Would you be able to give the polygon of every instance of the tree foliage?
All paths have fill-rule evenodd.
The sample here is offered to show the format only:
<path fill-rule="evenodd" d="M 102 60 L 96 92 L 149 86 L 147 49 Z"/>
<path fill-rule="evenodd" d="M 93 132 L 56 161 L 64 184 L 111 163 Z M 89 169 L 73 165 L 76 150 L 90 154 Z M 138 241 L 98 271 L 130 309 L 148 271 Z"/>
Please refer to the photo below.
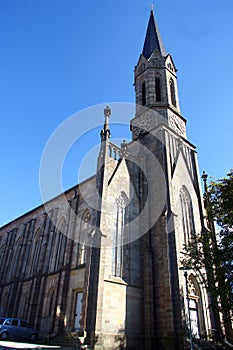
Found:
<path fill-rule="evenodd" d="M 233 168 L 226 177 L 222 179 L 215 181 L 212 180 L 209 186 L 208 191 L 210 198 L 210 205 L 207 209 L 210 216 L 222 227 L 228 226 L 232 228 L 233 222 Z"/>
<path fill-rule="evenodd" d="M 225 271 L 226 278 L 231 286 L 231 293 L 233 290 L 233 168 L 226 177 L 220 180 L 215 181 L 211 181 L 209 188 L 210 200 L 210 205 L 208 209 L 212 217 L 217 223 L 221 228 L 219 235 L 219 245 L 222 265 Z M 231 299 L 233 298 L 233 294 L 231 294 Z M 233 300 L 231 300 L 232 304 L 233 306 Z"/>
<path fill-rule="evenodd" d="M 204 234 L 193 234 L 189 241 L 182 252 L 181 263 L 185 269 L 189 270 L 191 269 L 197 272 L 201 278 L 201 282 L 206 286 L 207 290 L 211 288 L 210 285 L 212 281 L 207 278 L 207 273 L 213 265 L 213 256 L 211 246 L 210 233 L 207 229 Z"/>
<path fill-rule="evenodd" d="M 232 226 L 230 227 L 228 226 L 221 229 L 220 234 L 220 248 L 222 264 L 225 271 L 226 278 L 231 288 L 231 293 L 230 295 L 232 307 L 233 310 L 233 228 Z"/>
<path fill-rule="evenodd" d="M 219 311 L 222 311 L 226 334 L 232 340 L 232 334 L 231 319 L 233 307 L 233 169 L 226 177 L 216 181 L 211 181 L 204 196 L 204 201 L 207 214 L 207 225 L 200 234 L 194 233 L 188 245 L 184 248 L 182 263 L 184 267 L 197 271 L 206 287 L 208 292 L 211 296 L 212 301 L 212 311 L 216 319 L 216 324 L 219 324 Z M 220 228 L 219 232 L 216 236 L 215 229 L 215 222 Z"/>

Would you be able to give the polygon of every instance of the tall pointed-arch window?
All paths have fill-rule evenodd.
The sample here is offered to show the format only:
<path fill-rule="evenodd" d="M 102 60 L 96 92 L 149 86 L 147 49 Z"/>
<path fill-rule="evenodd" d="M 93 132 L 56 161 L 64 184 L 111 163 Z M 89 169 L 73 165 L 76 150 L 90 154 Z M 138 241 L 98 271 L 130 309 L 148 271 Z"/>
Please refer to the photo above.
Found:
<path fill-rule="evenodd" d="M 4 293 L 5 294 L 1 296 L 0 301 L 1 301 L 0 306 L 0 313 L 1 317 L 6 317 L 8 313 L 8 303 L 9 297 L 9 293 L 8 291 Z"/>
<path fill-rule="evenodd" d="M 52 316 L 53 312 L 54 312 L 55 300 L 55 289 L 53 287 L 49 290 L 48 294 L 46 306 L 46 316 Z"/>
<path fill-rule="evenodd" d="M 161 100 L 161 80 L 159 76 L 156 76 L 155 79 L 155 92 L 156 102 L 160 102 Z"/>
<path fill-rule="evenodd" d="M 169 82 L 170 88 L 170 92 L 171 100 L 172 104 L 176 107 L 176 102 L 175 87 L 174 82 L 172 78 L 171 78 Z"/>
<path fill-rule="evenodd" d="M 184 243 L 186 246 L 195 232 L 194 223 L 193 211 L 191 198 L 186 188 L 183 186 L 180 192 L 181 210 L 181 217 L 183 226 L 184 238 Z"/>
<path fill-rule="evenodd" d="M 66 232 L 67 225 L 66 220 L 64 216 L 62 216 L 59 221 L 57 226 L 56 233 L 54 239 L 54 248 L 53 255 L 51 258 L 51 269 L 53 270 L 57 270 L 61 268 L 63 264 L 65 252 L 66 242 L 67 239 Z"/>
<path fill-rule="evenodd" d="M 29 240 L 24 243 L 24 249 L 25 251 L 23 260 L 22 273 L 24 273 L 28 278 L 30 274 L 30 269 L 31 267 L 29 263 L 30 259 L 30 256 L 32 248 L 32 242 L 33 241 Z"/>
<path fill-rule="evenodd" d="M 12 273 L 15 274 L 15 277 L 18 277 L 19 273 L 20 259 L 20 257 L 22 249 L 22 242 L 23 242 L 22 238 L 23 237 L 19 238 L 15 245 L 14 251 L 15 249 L 14 259 L 11 266 L 12 268 Z"/>
<path fill-rule="evenodd" d="M 23 292 L 20 300 L 18 312 L 18 316 L 22 318 L 26 318 L 28 314 L 29 302 L 29 292 L 24 292 L 24 294 Z"/>
<path fill-rule="evenodd" d="M 42 241 L 42 232 L 41 228 L 38 228 L 38 230 L 36 232 L 33 245 L 33 251 L 32 258 L 31 269 L 31 273 L 32 275 L 38 271 L 39 269 L 39 264 Z"/>
<path fill-rule="evenodd" d="M 4 258 L 6 255 L 5 251 L 6 249 L 6 244 L 3 244 L 0 248 L 0 275 L 3 276 L 2 271 L 4 267 Z"/>
<path fill-rule="evenodd" d="M 81 226 L 80 230 L 81 230 L 79 238 L 79 248 L 78 265 L 83 264 L 86 262 L 86 257 L 88 238 L 89 240 L 90 228 L 91 214 L 88 208 L 84 212 L 83 216 L 82 214 Z"/>
<path fill-rule="evenodd" d="M 112 263 L 112 267 L 113 275 L 117 277 L 123 277 L 123 263 L 124 255 L 123 257 L 124 251 L 124 236 L 126 216 L 126 208 L 128 204 L 128 198 L 124 192 L 121 192 L 120 196 L 116 199 L 116 221 L 115 230 L 113 238 L 113 246 Z"/>
<path fill-rule="evenodd" d="M 142 104 L 143 106 L 146 105 L 146 85 L 144 80 L 142 83 Z"/>

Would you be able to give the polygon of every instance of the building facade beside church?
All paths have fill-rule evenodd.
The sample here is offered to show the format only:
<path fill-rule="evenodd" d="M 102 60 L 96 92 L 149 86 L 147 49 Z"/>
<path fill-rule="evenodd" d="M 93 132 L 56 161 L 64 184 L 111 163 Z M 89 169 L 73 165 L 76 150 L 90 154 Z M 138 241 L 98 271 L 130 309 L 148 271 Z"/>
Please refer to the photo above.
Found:
<path fill-rule="evenodd" d="M 66 191 L 65 195 L 69 206 L 63 207 L 59 196 L 43 205 L 14 220 L 0 229 L 0 316 L 22 317 L 38 328 L 42 336 L 55 336 L 62 333 L 83 332 L 91 349 L 183 349 L 189 322 L 194 336 L 199 337 L 213 326 L 206 291 L 199 276 L 193 271 L 189 271 L 186 280 L 180 264 L 181 252 L 193 234 L 201 233 L 205 227 L 204 214 L 195 146 L 186 137 L 186 121 L 180 112 L 177 82 L 176 69 L 172 56 L 165 51 L 154 16 L 151 11 L 142 53 L 135 68 L 134 79 L 136 98 L 136 109 L 134 118 L 130 122 L 133 140 L 129 143 L 123 142 L 120 147 L 111 143 L 109 118 L 112 110 L 108 107 L 104 110 L 105 121 L 102 131 L 96 175 Z"/>

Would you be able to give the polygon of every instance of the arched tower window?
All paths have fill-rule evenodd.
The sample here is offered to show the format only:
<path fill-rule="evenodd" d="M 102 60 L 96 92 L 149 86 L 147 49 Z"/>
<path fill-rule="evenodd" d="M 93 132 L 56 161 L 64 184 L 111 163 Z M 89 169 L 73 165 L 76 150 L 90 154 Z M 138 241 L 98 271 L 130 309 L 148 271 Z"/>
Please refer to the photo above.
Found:
<path fill-rule="evenodd" d="M 187 245 L 192 236 L 195 232 L 194 226 L 193 211 L 192 205 L 191 198 L 186 188 L 183 186 L 180 192 L 181 210 L 183 228 L 184 236 L 184 244 Z"/>
<path fill-rule="evenodd" d="M 142 104 L 143 106 L 146 105 L 146 85 L 144 80 L 142 83 Z"/>
<path fill-rule="evenodd" d="M 176 107 L 176 102 L 175 87 L 174 82 L 172 78 L 171 78 L 169 82 L 170 86 L 170 92 L 171 100 L 172 104 Z"/>
<path fill-rule="evenodd" d="M 155 92 L 156 102 L 160 102 L 161 100 L 161 81 L 159 76 L 156 76 L 155 79 Z"/>

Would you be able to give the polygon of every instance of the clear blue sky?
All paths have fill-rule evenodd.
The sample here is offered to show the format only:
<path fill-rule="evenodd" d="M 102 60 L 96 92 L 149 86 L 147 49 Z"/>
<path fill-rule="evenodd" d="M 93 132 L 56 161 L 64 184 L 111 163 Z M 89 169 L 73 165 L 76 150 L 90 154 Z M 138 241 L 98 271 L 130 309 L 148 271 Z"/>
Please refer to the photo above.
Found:
<path fill-rule="evenodd" d="M 133 71 L 142 50 L 145 34 L 150 12 L 150 1 L 138 0 L 0 0 L 0 105 L 1 127 L 0 150 L 1 157 L 0 190 L 1 201 L 0 210 L 0 226 L 41 204 L 39 184 L 39 166 L 44 147 L 52 132 L 67 118 L 75 112 L 94 105 L 111 101 L 120 102 L 134 102 Z M 217 178 L 223 177 L 232 168 L 233 100 L 233 0 L 161 0 L 156 2 L 155 14 L 166 50 L 171 54 L 178 69 L 179 97 L 183 116 L 188 120 L 187 131 L 189 140 L 197 146 L 200 172 L 204 170 L 210 175 Z M 64 175 L 64 190 L 76 184 L 79 155 L 88 151 L 87 140 L 79 147 L 74 147 L 74 151 L 65 164 Z M 90 136 L 98 142 L 99 130 Z M 126 137 L 125 131 L 114 137 Z"/>

